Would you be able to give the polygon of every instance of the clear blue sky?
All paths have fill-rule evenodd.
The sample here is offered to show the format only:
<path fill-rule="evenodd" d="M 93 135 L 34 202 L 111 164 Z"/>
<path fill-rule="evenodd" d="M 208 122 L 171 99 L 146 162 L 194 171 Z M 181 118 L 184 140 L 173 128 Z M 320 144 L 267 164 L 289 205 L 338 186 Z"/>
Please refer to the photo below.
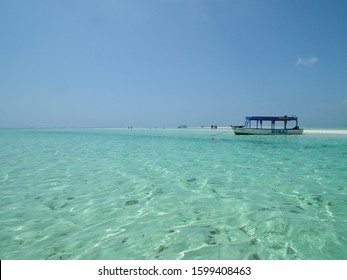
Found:
<path fill-rule="evenodd" d="M 347 0 L 282 0 L 102 0 L 0 0 L 0 127 L 126 127 L 130 125 L 137 127 L 168 127 L 183 124 L 194 126 L 217 124 L 221 126 L 243 124 L 245 115 L 298 115 L 302 126 L 316 126 L 347 127 Z"/>

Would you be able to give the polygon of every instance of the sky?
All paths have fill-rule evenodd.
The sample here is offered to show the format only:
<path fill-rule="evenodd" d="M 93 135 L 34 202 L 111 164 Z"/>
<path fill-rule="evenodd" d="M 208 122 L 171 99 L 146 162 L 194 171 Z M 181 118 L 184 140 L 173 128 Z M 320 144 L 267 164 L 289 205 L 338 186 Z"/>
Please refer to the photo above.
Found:
<path fill-rule="evenodd" d="M 220 126 L 239 125 L 244 123 L 244 117 L 254 115 L 297 115 L 301 126 L 316 127 L 347 127 L 347 0 L 337 0 L 126 0 L 0 0 L 0 127 L 175 127 L 179 125 L 198 126 L 216 124 Z"/>

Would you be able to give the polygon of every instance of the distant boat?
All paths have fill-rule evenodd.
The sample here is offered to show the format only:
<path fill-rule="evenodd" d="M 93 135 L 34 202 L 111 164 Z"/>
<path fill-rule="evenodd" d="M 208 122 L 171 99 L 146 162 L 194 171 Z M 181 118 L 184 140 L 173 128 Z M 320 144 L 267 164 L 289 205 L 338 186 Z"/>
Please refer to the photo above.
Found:
<path fill-rule="evenodd" d="M 232 126 L 233 132 L 234 130 L 235 135 L 298 135 L 303 133 L 303 129 L 298 127 L 298 118 L 295 116 L 287 117 L 289 116 L 253 116 L 249 117 L 246 117 L 246 120 L 244 126 Z M 263 127 L 263 122 L 270 122 L 270 127 Z M 295 122 L 295 126 L 288 128 L 288 122 Z M 279 123 L 283 125 L 275 126 Z"/>
<path fill-rule="evenodd" d="M 179 125 L 178 128 L 188 128 L 188 126 L 186 125 Z"/>

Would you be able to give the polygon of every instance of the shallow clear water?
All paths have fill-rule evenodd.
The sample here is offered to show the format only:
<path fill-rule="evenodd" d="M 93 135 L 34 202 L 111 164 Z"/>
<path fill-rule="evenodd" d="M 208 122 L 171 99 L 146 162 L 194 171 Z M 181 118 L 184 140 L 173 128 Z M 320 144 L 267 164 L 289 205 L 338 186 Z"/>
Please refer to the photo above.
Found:
<path fill-rule="evenodd" d="M 44 129 L 40 130 L 28 129 L 17 130 L 3 129 L 0 133 L 0 259 L 347 259 L 347 136 L 310 134 L 295 136 L 234 136 L 232 132 L 212 131 L 205 129 Z"/>

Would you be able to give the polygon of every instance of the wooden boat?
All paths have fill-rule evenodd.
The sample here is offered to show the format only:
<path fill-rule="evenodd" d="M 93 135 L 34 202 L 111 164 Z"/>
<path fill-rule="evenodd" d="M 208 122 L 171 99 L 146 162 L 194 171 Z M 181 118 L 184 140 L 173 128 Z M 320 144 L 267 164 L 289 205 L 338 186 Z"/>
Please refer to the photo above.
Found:
<path fill-rule="evenodd" d="M 303 133 L 303 129 L 298 127 L 298 118 L 295 116 L 262 116 L 253 116 L 249 117 L 246 117 L 245 126 L 232 126 L 233 132 L 234 130 L 235 135 L 298 135 Z M 288 127 L 289 122 L 293 122 L 296 124 L 292 127 Z M 262 126 L 264 122 L 268 122 L 271 124 L 267 126 Z M 276 122 L 277 123 L 283 124 L 279 126 L 276 126 Z"/>

